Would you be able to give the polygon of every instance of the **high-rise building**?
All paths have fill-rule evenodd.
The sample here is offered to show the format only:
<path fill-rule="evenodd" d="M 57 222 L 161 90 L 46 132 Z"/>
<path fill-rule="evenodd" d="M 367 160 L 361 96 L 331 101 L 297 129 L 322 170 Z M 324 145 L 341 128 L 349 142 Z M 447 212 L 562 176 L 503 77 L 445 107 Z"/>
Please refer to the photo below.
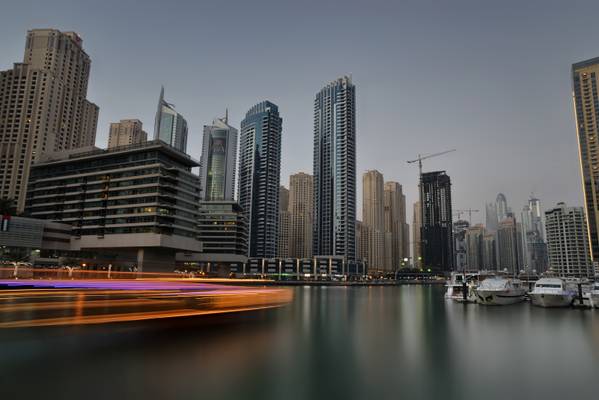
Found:
<path fill-rule="evenodd" d="M 228 114 L 223 118 L 216 118 L 211 125 L 204 125 L 203 142 L 200 172 L 203 194 L 202 198 L 207 201 L 219 200 L 233 200 L 235 187 L 238 134 L 238 130 L 228 124 Z"/>
<path fill-rule="evenodd" d="M 405 196 L 403 196 L 401 185 L 396 182 L 385 182 L 384 197 L 384 201 L 385 213 L 384 217 L 385 227 L 385 271 L 393 271 L 400 266 L 403 259 L 406 256 L 403 250 L 405 214 Z M 402 222 L 402 213 L 404 218 Z M 404 208 L 402 211 L 402 205 Z"/>
<path fill-rule="evenodd" d="M 518 228 L 518 224 L 513 216 L 509 215 L 499 223 L 499 228 L 497 234 L 498 262 L 498 266 L 500 270 L 506 270 L 510 273 L 518 273 L 522 265 L 522 250 L 520 232 Z"/>
<path fill-rule="evenodd" d="M 279 215 L 278 238 L 278 246 L 277 255 L 278 257 L 287 258 L 290 256 L 289 248 L 290 244 L 290 234 L 291 216 L 289 210 L 289 196 L 290 198 L 289 190 L 283 186 L 280 186 L 279 191 Z"/>
<path fill-rule="evenodd" d="M 508 217 L 509 209 L 507 203 L 506 197 L 503 193 L 499 193 L 496 198 L 495 208 L 497 213 L 497 218 L 499 223 Z"/>
<path fill-rule="evenodd" d="M 561 276 L 572 277 L 594 277 L 593 265 L 591 261 L 587 228 L 583 208 L 579 207 L 567 207 L 565 203 L 558 203 L 556 207 L 545 212 L 547 240 L 549 260 L 549 264 L 552 269 Z"/>
<path fill-rule="evenodd" d="M 154 139 L 162 141 L 182 152 L 186 152 L 187 148 L 187 142 L 188 130 L 187 121 L 175 109 L 174 105 L 167 102 L 164 98 L 164 87 L 162 87 L 160 94 L 155 118 Z"/>
<path fill-rule="evenodd" d="M 314 222 L 313 249 L 314 255 L 326 255 L 343 256 L 350 262 L 355 259 L 356 205 L 356 133 L 355 110 L 355 87 L 349 77 L 342 77 L 324 87 L 316 96 L 314 104 Z"/>
<path fill-rule="evenodd" d="M 469 270 L 481 270 L 485 269 L 484 262 L 484 242 L 485 230 L 483 226 L 479 224 L 468 228 L 465 235 L 465 239 L 467 251 L 467 264 Z"/>
<path fill-rule="evenodd" d="M 496 233 L 486 233 L 483 237 L 483 250 L 482 259 L 483 270 L 497 270 L 497 260 L 496 237 Z"/>
<path fill-rule="evenodd" d="M 143 143 L 147 142 L 147 133 L 142 128 L 142 122 L 137 119 L 123 119 L 118 122 L 110 124 L 110 128 L 108 144 L 108 148 Z"/>
<path fill-rule="evenodd" d="M 452 218 L 451 185 L 450 177 L 443 171 L 422 173 L 421 184 L 422 214 L 423 218 L 421 231 L 422 263 L 424 267 L 439 271 L 448 272 L 454 269 L 453 239 Z"/>
<path fill-rule="evenodd" d="M 312 254 L 313 196 L 313 176 L 301 172 L 290 176 L 289 202 L 290 222 L 289 251 L 289 256 L 295 258 L 311 258 Z"/>
<path fill-rule="evenodd" d="M 379 171 L 371 170 L 363 174 L 363 203 L 362 222 L 369 227 L 370 236 L 369 239 L 369 252 L 368 265 L 371 270 L 385 270 L 385 222 L 384 218 L 385 214 L 384 199 L 384 181 L 383 176 Z"/>
<path fill-rule="evenodd" d="M 574 110 L 578 140 L 579 157 L 585 203 L 588 233 L 590 244 L 591 260 L 599 259 L 599 215 L 597 211 L 599 207 L 599 160 L 596 156 L 599 151 L 599 115 L 597 111 L 599 107 L 599 99 L 597 95 L 599 88 L 597 82 L 599 78 L 599 57 L 573 64 L 572 69 L 573 90 Z"/>
<path fill-rule="evenodd" d="M 485 226 L 488 231 L 492 233 L 496 232 L 498 228 L 498 218 L 497 207 L 495 203 L 487 203 L 485 206 L 485 213 L 486 221 Z"/>
<path fill-rule="evenodd" d="M 264 101 L 257 104 L 250 109 L 241 123 L 238 190 L 239 203 L 243 209 L 249 223 L 249 257 L 274 258 L 277 252 L 279 201 L 282 119 L 279 115 L 278 106 L 268 101 Z"/>
<path fill-rule="evenodd" d="M 369 227 L 359 220 L 356 220 L 356 260 L 363 262 L 367 264 L 369 249 L 369 239 L 370 235 L 369 231 Z"/>
<path fill-rule="evenodd" d="M 452 227 L 453 229 L 454 247 L 455 260 L 454 258 L 455 265 L 454 263 L 455 270 L 460 271 L 464 271 L 468 270 L 468 250 L 466 238 L 466 233 L 470 226 L 469 222 L 465 220 L 458 220 L 453 223 Z"/>
<path fill-rule="evenodd" d="M 38 160 L 43 153 L 59 151 L 93 145 L 95 141 L 98 113 L 98 107 L 86 99 L 91 60 L 82 47 L 82 39 L 74 32 L 63 32 L 53 29 L 36 29 L 28 31 L 23 62 L 14 64 L 12 69 L 0 72 L 0 199 L 14 199 L 19 212 L 25 208 L 26 189 L 31 165 Z"/>
<path fill-rule="evenodd" d="M 546 245 L 544 241 L 544 229 L 542 219 L 539 199 L 531 197 L 527 205 L 524 206 L 521 214 L 522 238 L 522 263 L 525 270 L 535 271 L 538 273 L 544 272 L 547 267 L 547 258 Z"/>
<path fill-rule="evenodd" d="M 421 245 L 422 211 L 419 200 L 413 204 L 413 222 L 412 226 L 413 246 L 412 254 L 413 260 L 413 264 L 415 268 L 422 268 L 422 255 L 421 251 L 422 247 Z"/>

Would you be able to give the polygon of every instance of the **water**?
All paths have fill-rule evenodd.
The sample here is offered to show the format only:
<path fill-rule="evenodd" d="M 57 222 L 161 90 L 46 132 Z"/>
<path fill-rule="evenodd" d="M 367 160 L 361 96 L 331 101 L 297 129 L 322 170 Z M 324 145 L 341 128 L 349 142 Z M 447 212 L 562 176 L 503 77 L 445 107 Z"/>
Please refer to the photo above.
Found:
<path fill-rule="evenodd" d="M 0 399 L 10 394 L 17 398 L 104 399 L 108 398 L 187 399 L 387 399 L 407 398 L 432 399 L 599 399 L 599 310 L 543 309 L 524 304 L 502 307 L 464 305 L 445 301 L 442 286 L 401 286 L 397 287 L 300 287 L 296 289 L 294 303 L 285 308 L 246 315 L 198 321 L 189 320 L 106 326 L 93 326 L 12 331 L 0 331 Z"/>

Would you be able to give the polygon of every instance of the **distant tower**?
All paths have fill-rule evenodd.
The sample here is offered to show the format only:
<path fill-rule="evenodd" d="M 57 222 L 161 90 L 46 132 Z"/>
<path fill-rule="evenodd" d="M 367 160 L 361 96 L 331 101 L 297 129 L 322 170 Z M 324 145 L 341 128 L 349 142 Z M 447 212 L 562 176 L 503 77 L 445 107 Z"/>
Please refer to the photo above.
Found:
<path fill-rule="evenodd" d="M 279 192 L 279 216 L 278 239 L 278 245 L 277 256 L 283 258 L 287 258 L 291 255 L 289 253 L 290 241 L 290 236 L 291 214 L 289 210 L 289 201 L 290 191 L 285 187 L 280 185 Z"/>
<path fill-rule="evenodd" d="M 301 172 L 290 176 L 289 203 L 289 209 L 291 221 L 290 226 L 289 251 L 289 256 L 296 258 L 311 258 L 312 254 L 313 196 L 313 179 L 312 175 Z"/>
<path fill-rule="evenodd" d="M 350 77 L 345 76 L 330 83 L 317 93 L 314 103 L 314 156 L 313 160 L 314 178 L 314 222 L 313 249 L 314 255 L 329 255 L 344 256 L 349 263 L 355 261 L 356 249 L 356 155 L 355 88 Z"/>
<path fill-rule="evenodd" d="M 497 214 L 498 222 L 500 222 L 509 216 L 508 215 L 509 210 L 507 205 L 507 201 L 505 195 L 501 193 L 500 192 L 497 196 L 496 201 L 496 210 Z"/>
<path fill-rule="evenodd" d="M 495 203 L 488 203 L 485 205 L 486 217 L 486 228 L 489 232 L 493 233 L 497 231 L 498 227 L 498 218 L 497 207 Z"/>
<path fill-rule="evenodd" d="M 238 130 L 228 124 L 228 110 L 225 117 L 215 119 L 212 124 L 204 126 L 202 155 L 201 160 L 200 175 L 203 193 L 202 198 L 207 201 L 220 200 L 233 200 L 236 175 L 236 165 L 238 138 Z"/>
<path fill-rule="evenodd" d="M 147 141 L 147 133 L 142 128 L 142 122 L 137 119 L 124 119 L 116 123 L 111 123 L 110 128 L 108 144 L 108 148 L 111 148 L 121 146 L 144 143 Z"/>
<path fill-rule="evenodd" d="M 250 109 L 241 123 L 238 190 L 239 202 L 248 220 L 249 226 L 249 256 L 270 258 L 275 257 L 277 252 L 279 204 L 280 169 L 281 161 L 281 144 L 282 122 L 277 106 L 269 101 L 263 101 Z"/>
<path fill-rule="evenodd" d="M 409 228 L 406 222 L 405 197 L 402 191 L 402 186 L 396 182 L 386 182 L 384 185 L 384 213 L 385 243 L 385 270 L 389 271 L 393 271 L 401 266 L 403 258 L 409 258 Z"/>
<path fill-rule="evenodd" d="M 421 184 L 421 189 L 423 202 L 422 207 L 422 211 L 423 218 L 421 231 L 422 251 L 422 263 L 424 268 L 430 268 L 438 272 L 448 272 L 454 269 L 452 214 L 451 191 L 451 184 L 450 177 L 443 171 L 422 173 Z"/>
<path fill-rule="evenodd" d="M 413 204 L 413 222 L 412 226 L 413 244 L 412 256 L 413 258 L 413 264 L 415 268 L 422 268 L 421 238 L 422 218 L 422 213 L 421 206 L 419 200 Z"/>
<path fill-rule="evenodd" d="M 363 174 L 363 205 L 362 220 L 365 225 L 367 225 L 370 231 L 369 244 L 369 254 L 368 263 L 370 269 L 377 270 L 384 270 L 385 248 L 384 193 L 384 181 L 383 176 L 379 171 L 371 170 Z"/>
<path fill-rule="evenodd" d="M 509 215 L 500 222 L 497 234 L 497 239 L 499 270 L 506 270 L 510 273 L 514 274 L 519 272 L 522 265 L 522 242 L 520 230 L 515 218 Z"/>
<path fill-rule="evenodd" d="M 164 87 L 162 87 L 159 98 L 155 121 L 154 138 L 156 140 L 161 140 L 180 151 L 185 153 L 187 148 L 187 143 L 188 129 L 187 122 L 182 115 L 175 111 L 174 105 L 169 103 L 164 100 Z"/>
<path fill-rule="evenodd" d="M 523 247 L 522 261 L 523 267 L 528 270 L 534 270 L 538 273 L 544 272 L 547 267 L 547 248 L 544 237 L 545 237 L 541 211 L 540 200 L 531 195 L 527 205 L 524 206 L 521 214 L 522 238 L 522 249 Z"/>

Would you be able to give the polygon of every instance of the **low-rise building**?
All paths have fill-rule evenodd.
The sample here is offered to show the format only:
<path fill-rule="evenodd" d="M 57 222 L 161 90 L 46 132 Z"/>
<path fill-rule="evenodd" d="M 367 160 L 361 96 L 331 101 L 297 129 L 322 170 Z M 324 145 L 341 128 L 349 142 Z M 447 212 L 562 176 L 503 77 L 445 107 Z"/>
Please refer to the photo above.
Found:
<path fill-rule="evenodd" d="M 103 150 L 95 148 L 64 153 L 51 153 L 32 167 L 27 194 L 26 213 L 31 217 L 64 223 L 72 226 L 71 250 L 91 251 L 116 255 L 111 262 L 133 264 L 139 270 L 170 271 L 175 267 L 175 252 L 198 252 L 202 250 L 198 235 L 198 226 L 200 186 L 199 177 L 191 172 L 191 168 L 199 166 L 198 162 L 187 155 L 160 141 L 150 141 L 145 143 Z"/>
<path fill-rule="evenodd" d="M 0 232 L 0 260 L 29 262 L 39 265 L 60 265 L 60 258 L 73 256 L 71 249 L 71 225 L 44 220 L 12 216 L 1 216 L 2 222 Z"/>

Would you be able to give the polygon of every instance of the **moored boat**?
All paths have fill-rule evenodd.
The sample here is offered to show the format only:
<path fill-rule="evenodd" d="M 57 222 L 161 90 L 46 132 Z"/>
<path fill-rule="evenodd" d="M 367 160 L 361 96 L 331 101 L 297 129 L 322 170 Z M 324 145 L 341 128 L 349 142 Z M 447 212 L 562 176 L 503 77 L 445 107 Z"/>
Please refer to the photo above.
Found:
<path fill-rule="evenodd" d="M 535 284 L 534 289 L 528 294 L 534 306 L 549 307 L 566 307 L 572 305 L 574 299 L 576 295 L 575 291 L 569 288 L 565 281 L 559 278 L 540 278 Z"/>
<path fill-rule="evenodd" d="M 523 301 L 526 293 L 526 291 L 519 280 L 510 278 L 496 277 L 484 279 L 475 290 L 477 303 L 485 305 L 505 305 L 514 304 Z"/>
<path fill-rule="evenodd" d="M 592 287 L 591 291 L 589 293 L 590 300 L 591 306 L 595 308 L 599 308 L 599 282 L 595 282 Z"/>

